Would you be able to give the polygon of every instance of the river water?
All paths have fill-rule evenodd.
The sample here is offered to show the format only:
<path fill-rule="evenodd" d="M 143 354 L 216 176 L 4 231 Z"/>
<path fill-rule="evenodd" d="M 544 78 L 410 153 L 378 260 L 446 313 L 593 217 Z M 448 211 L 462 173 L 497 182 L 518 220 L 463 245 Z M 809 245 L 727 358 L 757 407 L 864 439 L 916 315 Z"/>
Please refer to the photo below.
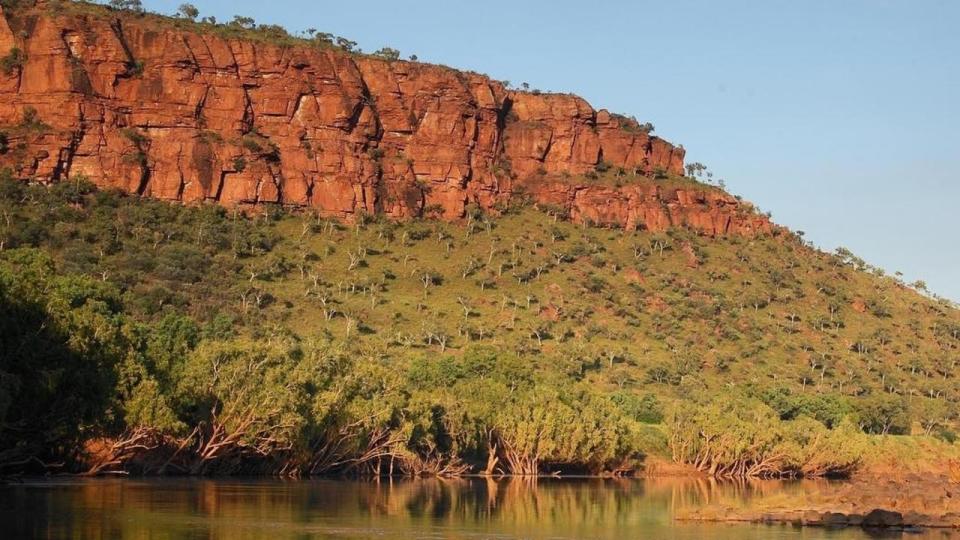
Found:
<path fill-rule="evenodd" d="M 874 537 L 859 529 L 832 530 L 775 525 L 693 523 L 674 519 L 685 511 L 707 504 L 761 504 L 765 499 L 801 496 L 810 487 L 802 482 L 723 483 L 689 479 L 609 480 L 591 479 L 488 480 L 484 479 L 383 481 L 315 480 L 283 481 L 278 480 L 114 479 L 67 480 L 47 479 L 0 486 L 0 538 L 262 539 L 272 540 L 317 538 L 344 539 L 696 539 L 713 540 L 821 538 L 845 539 Z M 920 537 L 944 537 L 948 533 L 928 532 Z"/>

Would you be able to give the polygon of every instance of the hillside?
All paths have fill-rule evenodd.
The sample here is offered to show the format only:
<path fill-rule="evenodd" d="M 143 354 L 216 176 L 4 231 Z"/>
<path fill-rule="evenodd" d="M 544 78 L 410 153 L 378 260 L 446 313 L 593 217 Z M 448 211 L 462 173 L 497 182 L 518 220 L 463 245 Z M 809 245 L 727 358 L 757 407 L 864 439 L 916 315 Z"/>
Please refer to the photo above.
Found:
<path fill-rule="evenodd" d="M 954 305 L 926 296 L 843 250 L 824 254 L 721 188 L 684 175 L 683 153 L 635 122 L 594 110 L 577 97 L 511 91 L 483 76 L 433 66 L 357 54 L 323 41 L 311 43 L 259 27 L 198 23 L 66 2 L 5 2 L 0 46 L 20 49 L 1 86 L 0 218 L 0 473 L 52 470 L 162 474 L 272 473 L 283 474 L 643 473 L 672 462 L 716 476 L 845 475 L 899 469 L 943 474 L 956 459 L 960 314 Z M 299 103 L 305 95 L 318 106 L 308 119 Z M 390 189 L 416 189 L 416 196 L 393 198 Z M 351 113 L 345 118 L 326 106 L 335 101 Z"/>
<path fill-rule="evenodd" d="M 3 251 L 0 257 L 4 348 L 14 352 L 5 365 L 7 426 L 33 424 L 46 400 L 72 405 L 35 427 L 82 440 L 149 434 L 150 448 L 167 448 L 166 436 L 204 446 L 236 429 L 239 437 L 206 458 L 183 458 L 182 471 L 280 470 L 315 472 L 376 467 L 386 455 L 406 472 L 483 470 L 489 456 L 518 461 L 497 465 L 503 472 L 636 470 L 643 455 L 689 459 L 681 453 L 683 428 L 735 433 L 770 451 L 802 435 L 846 438 L 779 464 L 786 473 L 847 472 L 870 443 L 910 453 L 912 466 L 940 463 L 953 452 L 960 317 L 954 308 L 919 295 L 892 278 L 866 272 L 856 258 L 819 253 L 792 236 L 706 238 L 677 228 L 661 234 L 584 227 L 523 205 L 495 218 L 477 213 L 465 222 L 365 220 L 349 226 L 308 214 L 270 211 L 250 218 L 215 207 L 181 207 L 93 189 L 88 183 L 59 183 L 51 189 L 7 180 L 3 184 Z M 112 465 L 156 472 L 168 449 L 150 458 L 127 456 Z M 336 458 L 312 452 L 344 442 Z"/>

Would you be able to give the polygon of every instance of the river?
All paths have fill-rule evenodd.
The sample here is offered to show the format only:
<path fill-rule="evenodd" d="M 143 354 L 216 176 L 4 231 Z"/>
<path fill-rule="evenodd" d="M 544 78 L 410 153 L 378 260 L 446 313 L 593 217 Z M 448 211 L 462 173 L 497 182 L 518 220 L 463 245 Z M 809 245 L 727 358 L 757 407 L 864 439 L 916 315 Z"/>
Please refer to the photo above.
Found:
<path fill-rule="evenodd" d="M 0 538 L 268 539 L 272 540 L 318 538 L 345 539 L 672 539 L 736 540 L 747 539 L 845 539 L 877 537 L 857 528 L 835 530 L 775 525 L 700 523 L 674 519 L 689 509 L 718 502 L 750 505 L 801 495 L 811 486 L 804 482 L 763 482 L 725 483 L 699 479 L 647 479 L 613 480 L 589 479 L 489 480 L 485 479 L 388 481 L 229 479 L 44 479 L 0 486 Z M 918 536 L 944 538 L 947 532 L 927 532 Z"/>

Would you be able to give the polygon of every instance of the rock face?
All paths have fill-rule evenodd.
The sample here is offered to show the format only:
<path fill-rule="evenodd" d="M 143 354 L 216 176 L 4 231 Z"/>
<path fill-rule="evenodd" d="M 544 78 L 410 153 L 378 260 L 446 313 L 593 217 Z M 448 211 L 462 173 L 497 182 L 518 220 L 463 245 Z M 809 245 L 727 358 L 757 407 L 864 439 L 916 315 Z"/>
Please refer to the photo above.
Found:
<path fill-rule="evenodd" d="M 621 226 L 629 230 L 643 229 L 660 232 L 671 227 L 684 226 L 712 236 L 727 234 L 749 236 L 762 232 L 771 232 L 775 229 L 767 217 L 753 212 L 750 206 L 740 202 L 734 197 L 720 190 L 697 188 L 669 188 L 650 182 L 627 183 L 619 187 L 573 183 L 534 178 L 527 182 L 519 182 L 520 187 L 530 186 L 529 191 L 539 203 L 552 205 L 566 210 L 574 221 L 606 226 Z"/>
<path fill-rule="evenodd" d="M 432 65 L 353 55 L 332 48 L 288 47 L 231 39 L 178 27 L 172 22 L 113 13 L 57 9 L 41 2 L 0 15 L 0 57 L 20 48 L 26 60 L 8 63 L 0 73 L 0 163 L 20 178 L 49 183 L 83 175 L 98 185 L 181 202 L 214 201 L 227 205 L 274 203 L 312 207 L 325 214 L 347 219 L 361 212 L 404 218 L 430 213 L 448 219 L 462 218 L 469 203 L 488 209 L 522 191 L 536 201 L 563 206 L 574 220 L 655 230 L 682 224 L 708 234 L 753 234 L 772 230 L 772 226 L 725 193 L 699 188 L 666 188 L 648 180 L 616 188 L 578 183 L 575 179 L 602 164 L 636 173 L 682 175 L 684 150 L 643 131 L 634 121 L 593 108 L 578 96 L 513 92 L 487 77 Z"/>

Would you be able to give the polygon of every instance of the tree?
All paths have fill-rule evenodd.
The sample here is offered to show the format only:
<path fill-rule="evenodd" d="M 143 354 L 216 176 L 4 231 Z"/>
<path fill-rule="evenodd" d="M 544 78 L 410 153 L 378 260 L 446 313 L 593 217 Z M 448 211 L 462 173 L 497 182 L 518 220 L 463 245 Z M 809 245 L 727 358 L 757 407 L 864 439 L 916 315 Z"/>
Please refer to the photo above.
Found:
<path fill-rule="evenodd" d="M 949 407 L 945 401 L 937 399 L 923 399 L 915 409 L 917 412 L 917 416 L 924 433 L 930 435 L 945 426 L 950 415 Z"/>
<path fill-rule="evenodd" d="M 863 399 L 857 404 L 856 409 L 861 429 L 868 433 L 884 435 L 888 434 L 899 435 L 908 434 L 910 430 L 910 418 L 907 405 L 902 397 L 888 394 L 874 395 Z"/>
<path fill-rule="evenodd" d="M 646 394 L 642 396 L 638 396 L 632 393 L 624 392 L 613 393 L 612 399 L 615 404 L 623 411 L 626 416 L 642 423 L 657 424 L 663 421 L 664 415 L 663 407 L 655 395 L 651 394 Z"/>
<path fill-rule="evenodd" d="M 730 396 L 717 396 L 704 403 L 685 402 L 677 405 L 669 414 L 667 420 L 671 450 L 675 461 L 687 463 L 713 476 L 728 477 L 814 476 L 850 474 L 858 466 L 863 450 L 858 443 L 856 430 L 848 424 L 842 429 L 830 431 L 821 424 L 804 416 L 790 422 L 782 422 L 774 410 L 755 400 Z"/>
<path fill-rule="evenodd" d="M 255 20 L 250 17 L 235 15 L 233 19 L 230 23 L 230 25 L 238 27 L 248 29 L 253 29 L 256 25 Z"/>
<path fill-rule="evenodd" d="M 591 473 L 632 467 L 631 461 L 638 457 L 637 449 L 625 438 L 629 430 L 613 404 L 608 398 L 588 394 L 579 399 L 559 394 L 552 388 L 541 386 L 511 398 L 499 411 L 495 419 L 494 432 L 500 458 L 509 472 L 516 475 L 537 475 L 547 466 L 551 469 L 572 465 L 582 465 Z"/>
<path fill-rule="evenodd" d="M 347 52 L 353 52 L 358 42 L 356 42 L 343 37 L 336 37 L 335 41 L 337 46 Z"/>
<path fill-rule="evenodd" d="M 400 56 L 400 52 L 398 50 L 388 47 L 384 47 L 373 53 L 374 55 L 385 59 L 388 61 L 394 61 L 399 60 Z"/>
<path fill-rule="evenodd" d="M 0 252 L 0 352 L 0 439 L 0 473 L 9 468 L 75 457 L 81 442 L 110 421 L 107 411 L 112 399 L 117 374 L 115 369 L 124 349 L 124 343 L 119 322 L 120 303 L 117 291 L 107 283 L 80 276 L 58 276 L 53 261 L 39 250 L 24 248 Z"/>
<path fill-rule="evenodd" d="M 120 10 L 129 11 L 137 13 L 143 13 L 144 11 L 141 0 L 110 0 L 109 4 L 112 8 Z"/>
<path fill-rule="evenodd" d="M 211 468 L 237 457 L 269 456 L 274 453 L 292 450 L 307 422 L 309 363 L 300 361 L 303 357 L 302 349 L 281 340 L 266 343 L 238 340 L 230 342 L 206 344 L 190 356 L 181 380 L 182 392 L 189 404 L 188 410 L 196 411 L 191 423 L 196 426 L 196 460 L 192 467 L 192 473 L 208 473 Z"/>
<path fill-rule="evenodd" d="M 179 16 L 190 20 L 194 20 L 198 17 L 200 12 L 198 8 L 192 4 L 188 3 L 184 3 L 179 6 L 178 11 Z"/>
<path fill-rule="evenodd" d="M 782 420 L 793 420 L 803 415 L 819 421 L 827 427 L 832 429 L 840 424 L 853 410 L 847 400 L 834 394 L 811 394 L 807 393 L 799 394 L 791 392 L 788 387 L 778 387 L 767 390 L 760 398 L 777 412 Z"/>
<path fill-rule="evenodd" d="M 702 177 L 705 171 L 707 171 L 707 167 L 701 163 L 697 162 L 686 164 L 685 168 L 688 176 L 693 177 Z"/>
<path fill-rule="evenodd" d="M 425 293 L 430 286 L 438 286 L 443 284 L 443 275 L 436 271 L 427 269 L 419 272 L 418 279 L 423 286 L 424 291 Z"/>

